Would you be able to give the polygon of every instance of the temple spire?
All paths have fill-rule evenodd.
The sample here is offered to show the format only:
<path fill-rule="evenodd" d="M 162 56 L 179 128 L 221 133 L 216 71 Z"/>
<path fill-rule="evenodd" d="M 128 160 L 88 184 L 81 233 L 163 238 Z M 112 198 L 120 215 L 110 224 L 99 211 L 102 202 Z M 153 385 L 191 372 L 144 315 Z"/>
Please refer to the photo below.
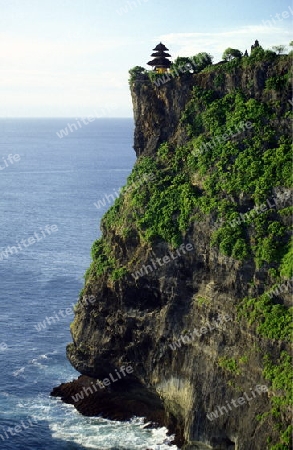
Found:
<path fill-rule="evenodd" d="M 171 61 L 168 58 L 172 56 L 168 53 L 167 53 L 169 49 L 163 44 L 161 42 L 152 50 L 155 52 L 150 55 L 155 58 L 147 63 L 147 64 L 153 67 L 156 72 L 160 73 L 162 73 L 167 72 L 171 65 Z"/>

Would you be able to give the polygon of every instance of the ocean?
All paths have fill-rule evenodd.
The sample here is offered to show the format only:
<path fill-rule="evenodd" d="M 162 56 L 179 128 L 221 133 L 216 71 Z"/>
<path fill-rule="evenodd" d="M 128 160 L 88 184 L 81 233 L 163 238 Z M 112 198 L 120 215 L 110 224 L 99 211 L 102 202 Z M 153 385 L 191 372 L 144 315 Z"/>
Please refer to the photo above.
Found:
<path fill-rule="evenodd" d="M 49 395 L 53 387 L 79 376 L 66 359 L 65 352 L 66 345 L 71 341 L 69 327 L 73 317 L 73 308 L 83 284 L 83 276 L 91 261 L 90 254 L 91 245 L 100 235 L 100 219 L 113 202 L 114 195 L 125 183 L 135 161 L 135 154 L 133 148 L 133 119 L 99 119 L 87 124 L 73 119 L 59 118 L 55 119 L 0 119 L 0 221 L 1 225 L 0 248 L 0 368 L 1 378 L 0 401 L 0 448 L 4 450 L 72 450 L 93 449 L 100 450 L 177 449 L 169 444 L 165 429 L 147 430 L 142 428 L 142 419 L 135 418 L 125 423 L 111 421 L 96 417 L 83 417 L 74 408 Z M 67 130 L 60 138 L 60 129 Z"/>

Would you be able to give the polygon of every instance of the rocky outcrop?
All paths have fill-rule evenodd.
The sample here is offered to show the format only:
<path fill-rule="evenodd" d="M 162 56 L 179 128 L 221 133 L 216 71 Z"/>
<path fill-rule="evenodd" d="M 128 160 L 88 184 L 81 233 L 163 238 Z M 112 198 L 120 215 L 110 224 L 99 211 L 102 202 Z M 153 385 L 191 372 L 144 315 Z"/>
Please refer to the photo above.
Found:
<path fill-rule="evenodd" d="M 60 397 L 64 403 L 71 404 L 82 414 L 86 416 L 100 416 L 112 420 L 127 421 L 136 416 L 140 416 L 145 418 L 145 428 L 158 427 L 165 426 L 169 428 L 170 434 L 174 433 L 176 437 L 173 442 L 174 444 L 181 445 L 184 440 L 180 436 L 180 431 L 176 426 L 176 419 L 166 413 L 163 402 L 157 394 L 144 386 L 134 378 L 129 377 L 123 378 L 122 372 L 120 380 L 117 374 L 120 372 L 115 372 L 110 375 L 109 384 L 105 385 L 99 380 L 86 376 L 82 375 L 76 380 L 67 383 L 63 383 L 58 387 L 53 389 L 51 396 L 56 397 Z"/>
<path fill-rule="evenodd" d="M 162 400 L 166 414 L 166 419 L 178 433 L 180 444 L 184 442 L 184 449 L 265 450 L 270 421 L 259 421 L 257 416 L 270 410 L 270 397 L 275 394 L 262 374 L 263 354 L 278 354 L 288 346 L 285 342 L 272 342 L 256 334 L 256 326 L 238 318 L 237 305 L 246 296 L 254 297 L 263 293 L 271 281 L 266 270 L 257 268 L 253 260 L 242 262 L 221 254 L 217 248 L 211 246 L 211 235 L 219 225 L 211 213 L 193 221 L 183 235 L 184 244 L 176 254 L 166 242 L 158 241 L 151 245 L 141 241 L 135 228 L 125 237 L 103 224 L 103 234 L 121 267 L 127 262 L 133 272 L 144 265 L 150 267 L 150 261 L 156 261 L 156 270 L 153 264 L 144 275 L 135 278 L 130 271 L 114 282 L 107 273 L 88 281 L 76 308 L 74 321 L 71 328 L 73 342 L 67 346 L 67 356 L 73 366 L 84 376 L 102 380 L 122 366 L 132 365 L 133 369 L 132 380 L 157 394 Z M 154 154 L 161 143 L 167 141 L 179 146 L 189 139 L 180 121 L 194 86 L 214 90 L 219 97 L 238 87 L 254 98 L 284 102 L 288 92 L 272 92 L 264 90 L 266 80 L 286 68 L 285 61 L 276 68 L 273 63 L 265 63 L 224 74 L 220 83 L 214 83 L 218 73 L 188 74 L 157 87 L 148 80 L 134 82 L 131 87 L 136 128 L 134 145 L 137 156 Z M 288 196 L 278 204 L 280 209 L 289 205 Z M 290 293 L 284 293 L 284 302 L 290 302 Z M 285 192 L 280 186 L 275 192 L 277 196 Z M 95 297 L 95 303 L 87 301 L 90 296 Z M 192 251 L 187 251 L 187 244 L 192 245 Z M 283 127 L 288 128 L 288 122 L 283 122 Z M 218 411 L 217 418 L 210 413 Z M 225 361 L 232 365 L 225 368 Z M 277 431 L 269 430 L 273 436 Z"/>
<path fill-rule="evenodd" d="M 181 145 L 188 140 L 184 127 L 179 123 L 183 112 L 192 94 L 193 87 L 197 86 L 207 90 L 213 90 L 215 96 L 220 98 L 237 89 L 245 93 L 248 97 L 263 101 L 280 101 L 285 111 L 288 100 L 292 98 L 292 86 L 287 89 L 282 89 L 278 92 L 266 89 L 266 81 L 270 78 L 287 73 L 290 69 L 289 61 L 279 61 L 277 64 L 275 60 L 271 62 L 266 62 L 255 64 L 244 69 L 236 67 L 229 72 L 225 71 L 225 65 L 221 66 L 218 71 L 208 73 L 190 74 L 184 74 L 162 84 L 158 87 L 146 77 L 131 84 L 131 90 L 135 122 L 134 147 L 137 156 L 154 154 L 160 144 L 167 141 L 176 145 Z M 287 121 L 287 127 L 290 126 Z"/>

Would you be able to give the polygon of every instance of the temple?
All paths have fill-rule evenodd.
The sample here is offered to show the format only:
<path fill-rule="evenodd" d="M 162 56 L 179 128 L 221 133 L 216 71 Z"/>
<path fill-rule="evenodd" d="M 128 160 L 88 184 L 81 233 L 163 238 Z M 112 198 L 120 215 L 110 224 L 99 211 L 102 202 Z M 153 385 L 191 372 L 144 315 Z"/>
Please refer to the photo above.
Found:
<path fill-rule="evenodd" d="M 153 67 L 154 70 L 159 73 L 163 73 L 167 72 L 171 65 L 171 61 L 167 58 L 172 56 L 168 53 L 165 53 L 170 49 L 167 49 L 165 45 L 161 43 L 160 43 L 152 50 L 155 52 L 150 55 L 155 58 L 147 63 L 147 64 Z"/>
<path fill-rule="evenodd" d="M 259 41 L 257 40 L 255 40 L 255 44 L 253 45 L 251 45 L 251 52 L 256 48 L 260 47 Z"/>

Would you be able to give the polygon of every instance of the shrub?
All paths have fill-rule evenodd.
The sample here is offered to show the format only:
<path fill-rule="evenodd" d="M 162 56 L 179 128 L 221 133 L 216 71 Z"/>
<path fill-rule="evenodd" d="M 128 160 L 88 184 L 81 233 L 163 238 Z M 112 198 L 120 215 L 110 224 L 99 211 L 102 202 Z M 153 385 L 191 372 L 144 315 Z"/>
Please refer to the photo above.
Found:
<path fill-rule="evenodd" d="M 241 58 L 243 55 L 241 51 L 237 49 L 229 48 L 227 48 L 224 52 L 222 56 L 222 59 L 226 61 L 230 61 L 235 58 Z"/>
<path fill-rule="evenodd" d="M 180 71 L 180 69 L 183 70 L 183 69 L 188 72 L 193 71 L 194 69 L 192 65 L 190 58 L 186 57 L 177 57 L 171 67 L 171 71 L 175 69 Z"/>
<path fill-rule="evenodd" d="M 144 68 L 141 66 L 135 66 L 135 67 L 129 70 L 129 76 L 130 74 L 129 83 L 131 84 L 136 81 L 140 79 L 146 79 L 148 71 Z"/>
<path fill-rule="evenodd" d="M 291 240 L 287 247 L 287 251 L 284 256 L 281 262 L 280 269 L 280 273 L 283 277 L 288 278 L 288 279 L 293 277 L 293 240 Z"/>
<path fill-rule="evenodd" d="M 190 58 L 193 62 L 194 69 L 196 73 L 200 72 L 206 68 L 212 65 L 213 58 L 210 54 L 205 52 L 202 52 Z"/>
<path fill-rule="evenodd" d="M 237 362 L 235 358 L 231 358 L 223 357 L 218 359 L 218 366 L 234 375 L 240 375 L 240 370 L 239 370 Z"/>
<path fill-rule="evenodd" d="M 266 89 L 273 89 L 279 91 L 283 89 L 288 83 L 289 77 L 287 73 L 286 75 L 282 75 L 273 77 L 266 80 Z"/>

